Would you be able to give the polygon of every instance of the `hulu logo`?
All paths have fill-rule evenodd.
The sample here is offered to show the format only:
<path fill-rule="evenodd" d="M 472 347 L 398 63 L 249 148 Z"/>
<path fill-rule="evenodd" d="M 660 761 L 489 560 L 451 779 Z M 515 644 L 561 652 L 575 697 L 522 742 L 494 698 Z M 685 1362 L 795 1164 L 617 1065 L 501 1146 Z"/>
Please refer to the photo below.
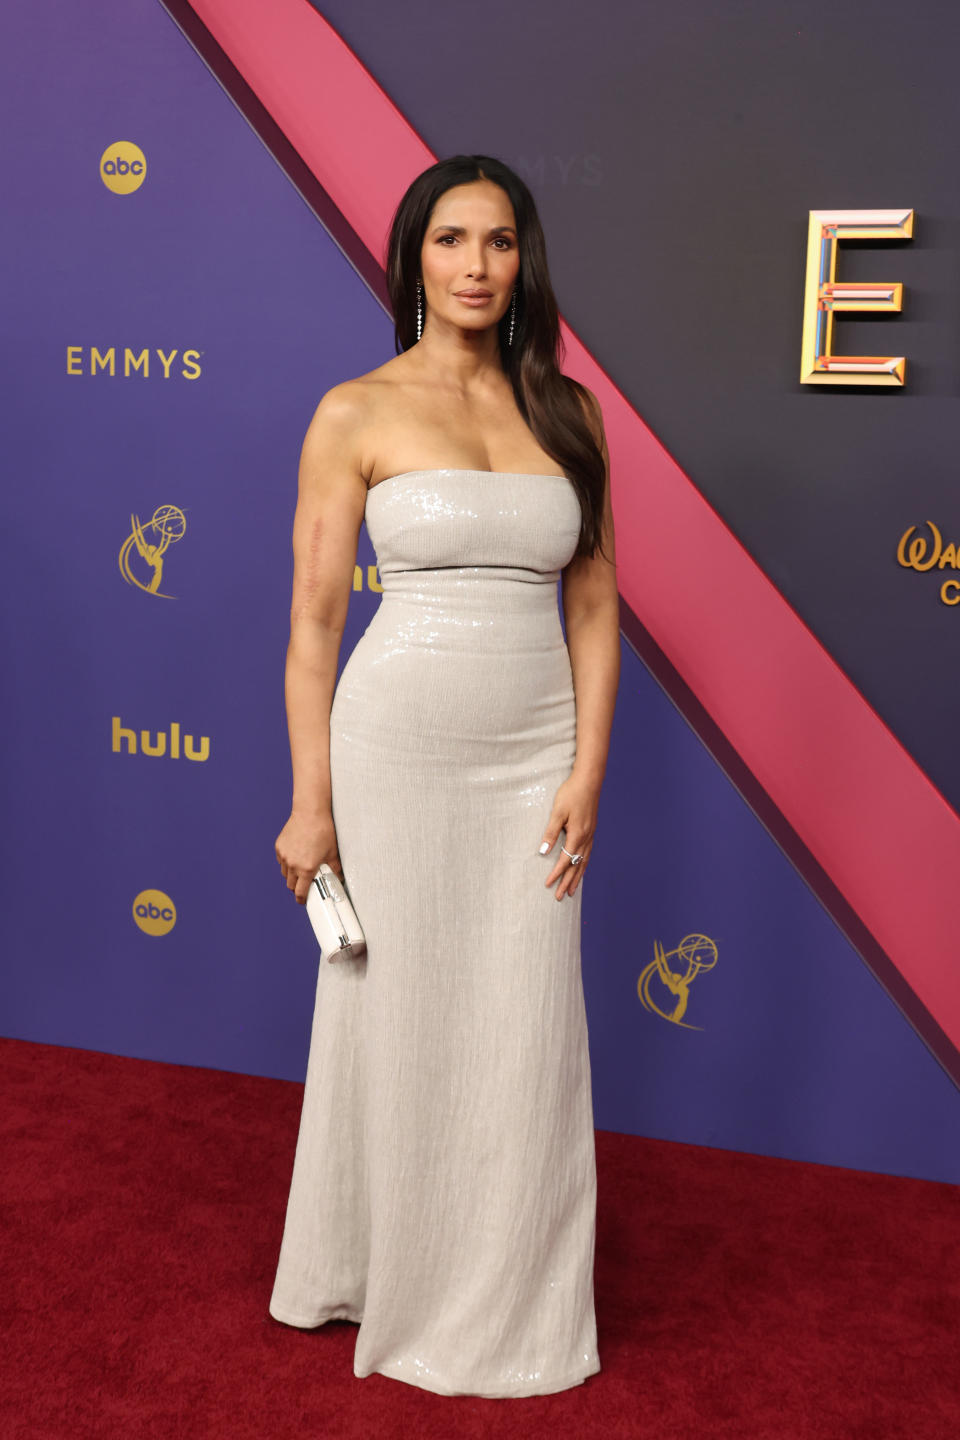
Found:
<path fill-rule="evenodd" d="M 167 755 L 173 759 L 181 758 L 181 736 L 179 723 L 172 722 L 168 732 L 160 730 L 155 735 L 145 728 L 139 732 L 139 753 L 147 756 L 160 757 Z M 112 716 L 112 751 L 120 754 L 125 743 L 128 756 L 138 754 L 138 741 L 136 732 L 131 728 L 122 727 L 119 716 Z M 195 745 L 193 735 L 188 733 L 183 736 L 183 757 L 193 761 L 207 761 L 210 753 L 210 738 L 205 736 L 200 737 L 198 749 Z"/>

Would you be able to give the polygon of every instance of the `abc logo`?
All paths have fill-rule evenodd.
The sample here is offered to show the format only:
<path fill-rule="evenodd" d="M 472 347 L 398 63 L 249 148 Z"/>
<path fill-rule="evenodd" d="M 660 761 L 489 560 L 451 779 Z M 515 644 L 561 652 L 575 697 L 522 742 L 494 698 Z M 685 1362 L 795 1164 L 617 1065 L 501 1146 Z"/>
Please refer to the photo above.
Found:
<path fill-rule="evenodd" d="M 112 144 L 105 150 L 100 160 L 100 176 L 106 187 L 113 193 L 127 195 L 138 189 L 146 176 L 146 161 L 142 150 L 132 142 L 119 141 Z"/>
<path fill-rule="evenodd" d="M 164 892 L 154 889 L 148 889 L 139 893 L 133 903 L 133 917 L 138 927 L 147 935 L 158 936 L 167 934 L 176 922 L 176 908 L 172 900 Z"/>

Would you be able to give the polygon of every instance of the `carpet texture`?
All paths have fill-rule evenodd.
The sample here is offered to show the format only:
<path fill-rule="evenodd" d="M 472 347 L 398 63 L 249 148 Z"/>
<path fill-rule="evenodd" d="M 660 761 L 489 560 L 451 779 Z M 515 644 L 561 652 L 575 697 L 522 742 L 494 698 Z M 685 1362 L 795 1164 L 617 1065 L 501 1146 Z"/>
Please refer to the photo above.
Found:
<path fill-rule="evenodd" d="M 507 1400 L 438 1396 L 376 1374 L 358 1381 L 351 1371 L 357 1326 L 341 1320 L 307 1333 L 280 1325 L 267 1314 L 303 1091 L 292 1083 L 16 1040 L 0 1040 L 2 1090 L 0 1434 L 19 1440 L 264 1440 L 513 1437 L 647 1437 L 662 1440 L 951 1440 L 960 1432 L 960 1187 L 598 1132 L 598 1231 L 595 1282 L 601 1370 L 582 1385 L 554 1395 Z"/>

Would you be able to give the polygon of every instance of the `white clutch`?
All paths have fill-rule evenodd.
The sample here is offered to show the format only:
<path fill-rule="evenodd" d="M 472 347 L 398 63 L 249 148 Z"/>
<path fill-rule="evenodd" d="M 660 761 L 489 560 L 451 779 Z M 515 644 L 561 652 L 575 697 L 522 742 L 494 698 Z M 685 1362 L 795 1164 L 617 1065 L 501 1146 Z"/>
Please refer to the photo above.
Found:
<path fill-rule="evenodd" d="M 343 883 L 329 864 L 323 862 L 310 885 L 306 902 L 306 910 L 321 951 L 321 956 L 331 962 L 360 955 L 366 951 L 365 937 Z"/>

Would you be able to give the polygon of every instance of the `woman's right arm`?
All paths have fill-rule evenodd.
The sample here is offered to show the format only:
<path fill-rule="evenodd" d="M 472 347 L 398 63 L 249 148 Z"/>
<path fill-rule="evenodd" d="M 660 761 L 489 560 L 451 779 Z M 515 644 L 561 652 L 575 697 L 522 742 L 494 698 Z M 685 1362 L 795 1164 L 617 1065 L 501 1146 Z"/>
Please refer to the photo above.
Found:
<path fill-rule="evenodd" d="M 286 882 L 300 904 L 305 904 L 309 885 L 324 860 L 342 877 L 331 808 L 330 758 L 330 712 L 335 688 L 339 653 L 353 582 L 359 532 L 364 515 L 367 490 L 361 467 L 362 399 L 352 381 L 335 387 L 322 398 L 307 430 L 300 457 L 297 502 L 293 526 L 293 585 L 285 675 L 285 698 L 293 778 L 292 812 L 276 841 L 276 855 Z"/>

